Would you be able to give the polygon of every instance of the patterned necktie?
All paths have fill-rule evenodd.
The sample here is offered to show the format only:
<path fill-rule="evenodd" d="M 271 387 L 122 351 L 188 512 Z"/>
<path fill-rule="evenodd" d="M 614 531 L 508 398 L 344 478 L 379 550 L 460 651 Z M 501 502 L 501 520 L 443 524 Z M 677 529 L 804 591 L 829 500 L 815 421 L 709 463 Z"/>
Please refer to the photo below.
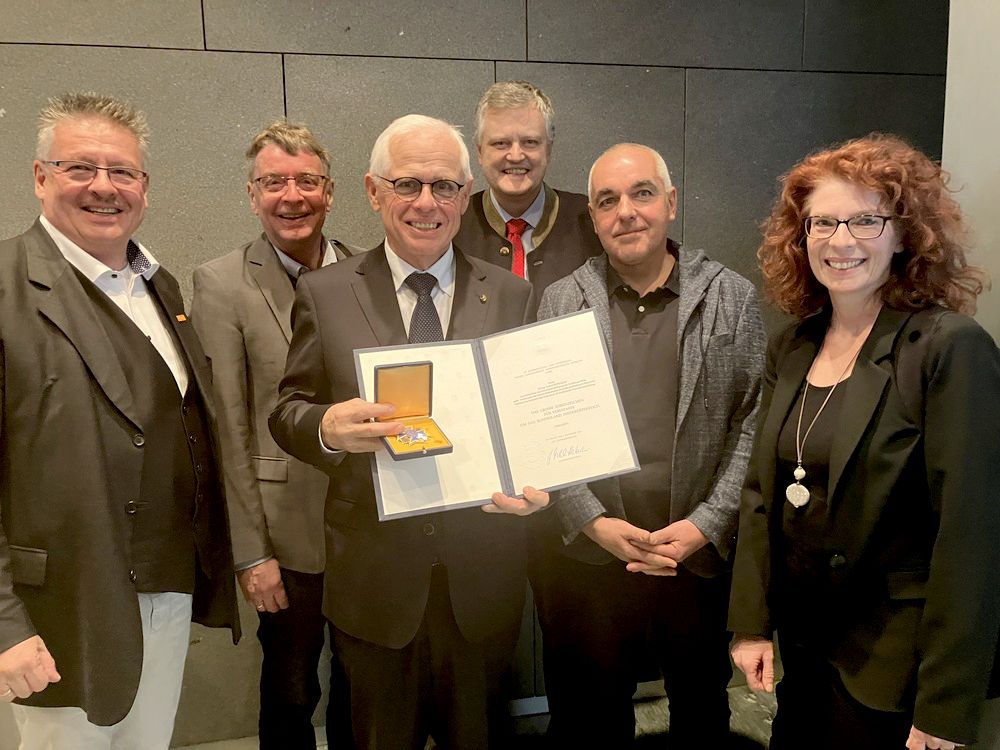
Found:
<path fill-rule="evenodd" d="M 408 339 L 409 343 L 429 343 L 443 340 L 443 334 L 440 320 L 431 296 L 431 292 L 437 282 L 434 274 L 415 272 L 406 277 L 405 284 L 417 294 L 418 298 L 410 320 L 409 335 Z"/>
<path fill-rule="evenodd" d="M 140 275 L 151 269 L 151 265 L 148 259 L 134 242 L 130 240 L 127 246 L 127 262 L 135 274 Z"/>
<path fill-rule="evenodd" d="M 525 278 L 525 253 L 522 238 L 522 234 L 529 226 L 528 222 L 519 218 L 515 218 L 506 222 L 507 239 L 511 242 L 513 251 L 511 272 L 521 278 Z"/>

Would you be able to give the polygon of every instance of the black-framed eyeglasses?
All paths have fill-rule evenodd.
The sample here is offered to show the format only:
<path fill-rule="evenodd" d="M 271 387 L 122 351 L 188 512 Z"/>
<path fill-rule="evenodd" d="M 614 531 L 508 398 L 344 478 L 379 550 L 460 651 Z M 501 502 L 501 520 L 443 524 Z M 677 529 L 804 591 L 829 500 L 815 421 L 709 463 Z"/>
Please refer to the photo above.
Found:
<path fill-rule="evenodd" d="M 443 179 L 430 182 L 425 182 L 413 177 L 401 177 L 394 180 L 376 175 L 380 179 L 390 184 L 396 196 L 405 201 L 415 201 L 421 193 L 424 185 L 430 186 L 433 198 L 439 203 L 449 203 L 454 201 L 458 196 L 461 190 L 465 185 L 451 180 Z"/>
<path fill-rule="evenodd" d="M 123 166 L 115 166 L 103 167 L 87 162 L 71 160 L 46 160 L 42 163 L 54 166 L 58 172 L 64 175 L 72 181 L 83 184 L 92 182 L 96 177 L 99 171 L 105 171 L 113 184 L 123 187 L 132 187 L 148 178 L 148 172 L 134 168 Z"/>
<path fill-rule="evenodd" d="M 301 173 L 297 175 L 266 174 L 251 180 L 265 192 L 275 194 L 283 192 L 287 189 L 289 181 L 294 181 L 297 189 L 300 193 L 309 194 L 321 191 L 329 179 L 329 176 L 310 173 Z"/>
<path fill-rule="evenodd" d="M 857 239 L 874 239 L 880 237 L 884 230 L 885 223 L 894 217 L 889 216 L 870 214 L 861 214 L 842 220 L 825 216 L 810 216 L 805 219 L 804 225 L 807 236 L 814 239 L 826 239 L 831 237 L 838 231 L 840 224 L 845 224 L 853 237 Z"/>

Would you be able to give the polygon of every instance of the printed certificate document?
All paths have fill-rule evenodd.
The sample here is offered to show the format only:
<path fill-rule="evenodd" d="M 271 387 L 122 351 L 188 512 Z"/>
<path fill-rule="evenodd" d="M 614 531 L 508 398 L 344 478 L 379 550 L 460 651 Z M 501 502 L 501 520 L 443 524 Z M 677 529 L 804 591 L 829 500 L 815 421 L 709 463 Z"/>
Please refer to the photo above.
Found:
<path fill-rule="evenodd" d="M 486 504 L 494 491 L 517 497 L 526 484 L 547 491 L 639 470 L 607 351 L 593 311 L 588 310 L 472 340 L 357 350 L 355 358 L 362 399 L 374 400 L 376 367 L 432 362 L 433 418 L 454 446 L 451 453 L 397 461 L 383 447 L 373 454 L 373 476 L 380 520 Z"/>

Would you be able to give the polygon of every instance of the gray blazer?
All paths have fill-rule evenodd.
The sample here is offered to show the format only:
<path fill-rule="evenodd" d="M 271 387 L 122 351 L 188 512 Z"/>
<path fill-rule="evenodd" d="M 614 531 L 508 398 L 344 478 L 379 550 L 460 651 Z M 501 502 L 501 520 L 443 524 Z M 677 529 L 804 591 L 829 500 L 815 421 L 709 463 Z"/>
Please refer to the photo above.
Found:
<path fill-rule="evenodd" d="M 704 576 L 714 576 L 728 568 L 738 520 L 739 501 L 755 429 L 766 340 L 755 287 L 742 276 L 707 258 L 702 251 L 679 249 L 680 306 L 678 312 L 678 401 L 672 472 L 670 521 L 689 519 L 712 542 L 684 561 L 686 568 Z M 579 532 L 585 524 L 602 514 L 626 518 L 617 477 L 559 490 L 554 505 L 561 520 L 567 555 L 590 562 L 609 562 L 614 558 Z M 594 309 L 610 353 L 613 346 L 606 279 L 608 260 L 606 254 L 589 260 L 572 274 L 552 284 L 543 295 L 537 319 L 541 320 L 589 308 Z"/>
<path fill-rule="evenodd" d="M 240 565 L 274 556 L 284 568 L 306 573 L 322 573 L 325 565 L 323 509 L 328 479 L 322 472 L 289 456 L 275 444 L 266 421 L 275 404 L 291 337 L 291 310 L 295 292 L 268 238 L 262 234 L 251 243 L 195 269 L 192 318 L 212 367 L 235 564 Z M 339 261 L 358 251 L 331 240 Z"/>

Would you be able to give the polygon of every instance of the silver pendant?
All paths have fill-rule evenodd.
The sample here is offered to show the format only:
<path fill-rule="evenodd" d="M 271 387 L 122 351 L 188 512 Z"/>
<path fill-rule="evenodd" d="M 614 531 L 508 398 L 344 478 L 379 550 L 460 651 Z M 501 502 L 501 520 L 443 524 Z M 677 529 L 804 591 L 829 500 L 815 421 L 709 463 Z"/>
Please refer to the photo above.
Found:
<path fill-rule="evenodd" d="M 785 494 L 787 499 L 790 504 L 797 508 L 801 508 L 809 502 L 810 498 L 810 493 L 808 489 L 797 481 L 787 486 Z"/>

